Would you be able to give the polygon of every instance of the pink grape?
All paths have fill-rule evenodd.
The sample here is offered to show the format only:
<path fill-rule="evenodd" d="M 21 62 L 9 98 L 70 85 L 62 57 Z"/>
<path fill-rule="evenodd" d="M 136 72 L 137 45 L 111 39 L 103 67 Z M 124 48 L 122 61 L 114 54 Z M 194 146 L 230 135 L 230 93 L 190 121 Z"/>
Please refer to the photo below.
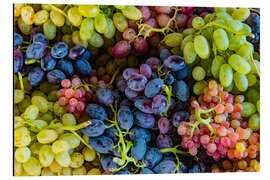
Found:
<path fill-rule="evenodd" d="M 166 14 L 159 14 L 156 18 L 158 25 L 162 28 L 166 26 L 167 26 L 168 23 L 170 19 L 170 16 Z M 172 24 L 169 25 L 172 26 Z"/>
<path fill-rule="evenodd" d="M 152 71 L 151 67 L 147 64 L 142 64 L 140 67 L 140 74 L 144 75 L 145 77 L 149 79 L 150 78 L 152 74 Z"/>
<path fill-rule="evenodd" d="M 60 106 L 64 106 L 68 103 L 68 99 L 65 97 L 60 97 L 58 100 L 58 102 Z"/>
<path fill-rule="evenodd" d="M 73 78 L 72 81 L 72 85 L 76 87 L 80 85 L 82 84 L 80 83 L 82 83 L 80 78 L 76 77 L 77 78 Z"/>
<path fill-rule="evenodd" d="M 139 37 L 135 39 L 134 43 L 134 47 L 137 53 L 139 53 L 141 55 L 145 54 L 148 50 L 149 48 L 147 40 L 142 37 Z"/>
<path fill-rule="evenodd" d="M 63 79 L 61 83 L 62 87 L 67 88 L 69 88 L 71 84 L 70 80 L 68 79 L 64 79 L 64 81 Z"/>
<path fill-rule="evenodd" d="M 123 33 L 123 39 L 129 41 L 134 41 L 136 35 L 136 31 L 135 30 L 131 28 L 127 28 Z"/>
<path fill-rule="evenodd" d="M 208 135 L 204 135 L 200 137 L 200 142 L 203 144 L 208 144 L 210 141 L 210 137 Z"/>
<path fill-rule="evenodd" d="M 65 97 L 68 98 L 72 98 L 74 94 L 74 90 L 70 88 L 66 90 L 65 93 Z"/>
<path fill-rule="evenodd" d="M 227 137 L 222 137 L 221 140 L 221 144 L 225 147 L 230 147 L 231 143 L 231 140 Z"/>
<path fill-rule="evenodd" d="M 217 128 L 217 132 L 219 136 L 226 136 L 227 132 L 227 130 L 224 126 L 220 126 Z"/>
<path fill-rule="evenodd" d="M 153 11 L 155 11 L 159 14 L 164 13 L 165 14 L 169 14 L 171 11 L 171 7 L 169 6 L 154 6 L 151 8 L 155 10 Z"/>
<path fill-rule="evenodd" d="M 211 153 L 214 153 L 216 150 L 217 149 L 216 144 L 212 143 L 211 143 L 207 145 L 207 151 Z"/>
<path fill-rule="evenodd" d="M 74 106 L 76 106 L 78 104 L 78 100 L 74 98 L 71 98 L 69 101 L 69 105 Z"/>
<path fill-rule="evenodd" d="M 79 112 L 83 112 L 85 108 L 85 103 L 84 103 L 81 101 L 79 101 L 76 106 L 76 108 Z"/>
<path fill-rule="evenodd" d="M 122 58 L 126 57 L 130 52 L 131 50 L 131 45 L 126 41 L 124 40 L 120 40 L 122 41 L 117 42 L 114 46 L 112 50 L 112 54 L 114 57 L 119 59 Z"/>
<path fill-rule="evenodd" d="M 184 14 L 178 14 L 176 17 L 176 22 L 178 27 L 180 28 L 184 28 L 186 25 L 188 18 L 188 16 Z"/>
<path fill-rule="evenodd" d="M 143 21 L 145 21 L 149 19 L 151 15 L 151 11 L 150 11 L 149 7 L 145 6 L 139 6 L 139 8 L 138 8 L 141 12 L 142 13 L 142 17 Z"/>

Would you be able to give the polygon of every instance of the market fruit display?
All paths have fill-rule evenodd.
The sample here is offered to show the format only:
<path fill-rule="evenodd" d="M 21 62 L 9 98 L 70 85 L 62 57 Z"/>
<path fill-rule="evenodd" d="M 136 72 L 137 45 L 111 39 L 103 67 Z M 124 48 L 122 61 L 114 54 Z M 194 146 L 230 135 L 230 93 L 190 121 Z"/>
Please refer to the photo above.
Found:
<path fill-rule="evenodd" d="M 228 8 L 164 6 L 89 5 L 63 4 L 14 4 L 13 68 L 14 90 L 14 153 L 14 176 L 36 176 L 149 174 L 224 172 L 260 172 L 260 10 L 255 8 Z"/>

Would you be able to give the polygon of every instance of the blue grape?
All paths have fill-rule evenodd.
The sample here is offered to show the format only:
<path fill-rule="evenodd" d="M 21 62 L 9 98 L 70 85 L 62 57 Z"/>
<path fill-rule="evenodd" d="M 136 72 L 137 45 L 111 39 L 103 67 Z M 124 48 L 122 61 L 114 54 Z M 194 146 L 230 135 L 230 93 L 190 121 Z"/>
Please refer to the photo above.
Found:
<path fill-rule="evenodd" d="M 182 80 L 188 77 L 189 76 L 191 76 L 192 70 L 190 66 L 186 66 L 185 68 L 177 72 L 176 73 L 176 79 L 178 80 Z"/>
<path fill-rule="evenodd" d="M 165 117 L 163 117 L 159 119 L 158 123 L 158 127 L 160 131 L 162 134 L 166 134 L 169 130 L 170 126 L 169 120 Z"/>
<path fill-rule="evenodd" d="M 252 12 L 252 14 L 251 12 L 249 16 L 246 21 L 246 22 L 251 28 L 253 33 L 260 33 L 260 16 L 256 13 Z"/>
<path fill-rule="evenodd" d="M 33 35 L 33 42 L 38 42 L 42 43 L 47 46 L 49 45 L 49 41 L 45 36 L 45 35 L 41 33 L 36 33 L 38 34 Z"/>
<path fill-rule="evenodd" d="M 168 58 L 168 57 L 172 55 L 170 51 L 167 49 L 162 49 L 160 52 L 160 59 L 163 61 Z"/>
<path fill-rule="evenodd" d="M 84 60 L 88 61 L 91 57 L 91 53 L 87 48 L 85 52 L 83 55 L 80 59 L 80 60 Z"/>
<path fill-rule="evenodd" d="M 137 138 L 139 139 L 135 139 L 134 143 L 131 149 L 131 155 L 134 159 L 139 160 L 141 160 L 144 156 L 146 152 L 146 142 L 144 138 Z"/>
<path fill-rule="evenodd" d="M 50 53 L 47 53 L 45 57 L 42 58 L 40 64 L 41 68 L 45 71 L 50 71 L 54 69 L 56 65 L 56 59 L 53 57 L 52 57 Z"/>
<path fill-rule="evenodd" d="M 173 115 L 172 120 L 173 126 L 177 128 L 180 124 L 180 122 L 185 121 L 189 119 L 189 113 L 185 111 L 178 111 L 180 112 L 175 112 Z"/>
<path fill-rule="evenodd" d="M 94 119 L 98 119 L 103 121 L 107 116 L 107 114 L 104 108 L 101 106 L 97 104 L 88 104 L 85 111 L 86 111 L 86 112 L 90 117 L 90 118 Z"/>
<path fill-rule="evenodd" d="M 119 165 L 113 161 L 113 156 L 109 155 L 101 155 L 101 157 L 100 162 L 102 167 L 104 171 L 108 172 L 112 172 L 111 169 L 118 168 L 119 168 Z"/>
<path fill-rule="evenodd" d="M 45 75 L 44 71 L 39 67 L 36 67 L 34 68 L 29 72 L 28 77 L 29 82 L 31 85 L 32 86 L 36 86 L 40 84 L 40 83 L 43 79 Z"/>
<path fill-rule="evenodd" d="M 146 60 L 146 64 L 148 64 L 151 68 L 153 72 L 156 72 L 159 67 L 161 66 L 161 62 L 160 59 L 159 59 L 155 57 L 151 57 Z"/>
<path fill-rule="evenodd" d="M 146 154 L 145 155 L 142 161 L 144 162 L 142 163 L 145 163 L 147 168 L 152 168 L 161 161 L 163 156 L 159 149 L 157 148 L 147 148 Z"/>
<path fill-rule="evenodd" d="M 156 95 L 160 93 L 163 87 L 164 83 L 164 81 L 162 79 L 158 78 L 154 79 L 151 80 L 147 83 L 145 88 L 144 91 L 145 96 L 149 98 L 153 98 Z"/>
<path fill-rule="evenodd" d="M 68 57 L 73 60 L 88 60 L 91 56 L 90 50 L 89 52 L 85 47 L 81 46 L 76 46 L 72 48 L 71 48 L 69 52 Z"/>
<path fill-rule="evenodd" d="M 68 51 L 68 45 L 64 42 L 59 42 L 55 44 L 54 45 L 51 49 L 51 55 L 55 58 L 60 59 L 65 57 L 66 55 L 67 57 Z"/>
<path fill-rule="evenodd" d="M 179 173 L 187 173 L 187 167 L 186 166 L 182 161 L 181 164 L 179 168 Z"/>
<path fill-rule="evenodd" d="M 108 153 L 112 152 L 114 144 L 113 140 L 110 138 L 106 136 L 101 136 L 97 137 L 89 138 L 88 142 L 91 147 L 96 151 L 100 153 L 108 154 Z"/>
<path fill-rule="evenodd" d="M 63 72 L 69 77 L 73 75 L 74 73 L 74 69 L 73 65 L 69 60 L 65 59 L 62 59 L 58 61 L 57 64 L 57 68 Z"/>
<path fill-rule="evenodd" d="M 133 103 L 131 102 L 127 99 L 123 99 L 120 104 L 120 108 L 122 106 L 127 106 L 131 108 L 133 107 Z"/>
<path fill-rule="evenodd" d="M 105 129 L 105 125 L 104 125 L 103 121 L 95 119 L 91 119 L 90 121 L 91 123 L 90 125 L 82 129 L 81 128 L 82 133 L 90 137 L 95 137 L 99 136 L 103 134 Z"/>
<path fill-rule="evenodd" d="M 173 146 L 173 142 L 170 136 L 163 134 L 161 134 L 157 137 L 156 141 L 157 147 L 161 149 L 165 148 L 169 148 Z"/>
<path fill-rule="evenodd" d="M 14 62 L 14 73 L 20 72 L 23 67 L 24 61 L 22 52 L 18 49 L 17 48 L 14 52 L 14 58 L 13 56 Z"/>
<path fill-rule="evenodd" d="M 130 136 L 130 139 L 134 141 L 136 139 L 141 138 L 145 139 L 146 142 L 150 142 L 151 138 L 151 136 L 150 132 L 146 129 L 141 128 L 137 127 L 133 127 L 130 131 L 129 138 Z"/>
<path fill-rule="evenodd" d="M 178 81 L 176 81 L 173 86 L 173 94 L 177 96 L 176 97 L 181 101 L 184 102 L 188 100 L 190 95 L 189 89 L 186 83 L 182 80 Z"/>
<path fill-rule="evenodd" d="M 168 107 L 168 102 L 166 97 L 162 95 L 157 95 L 153 98 L 152 105 L 153 113 L 159 115 L 166 111 L 167 105 Z"/>
<path fill-rule="evenodd" d="M 23 39 L 23 37 L 19 34 L 15 32 L 14 33 L 13 37 L 14 39 L 14 44 L 13 42 L 14 47 L 18 47 L 18 46 L 22 45 Z"/>
<path fill-rule="evenodd" d="M 116 174 L 120 175 L 131 174 L 128 170 L 120 170 L 122 171 L 118 171 Z"/>
<path fill-rule="evenodd" d="M 84 59 L 75 61 L 75 69 L 78 74 L 85 76 L 90 76 L 92 71 L 92 68 L 90 64 L 87 60 L 82 60 Z"/>
<path fill-rule="evenodd" d="M 26 57 L 29 59 L 41 59 L 46 53 L 46 47 L 43 43 L 39 42 L 34 42 L 30 45 L 29 45 L 26 51 Z"/>
<path fill-rule="evenodd" d="M 155 119 L 153 115 L 140 112 L 141 111 L 136 111 L 135 114 L 135 124 L 143 128 L 153 128 L 155 123 Z"/>
<path fill-rule="evenodd" d="M 184 58 L 183 58 L 179 56 L 173 55 L 171 56 L 170 56 L 164 60 L 164 67 L 171 71 L 173 71 L 173 72 L 181 70 L 185 68 L 185 62 Z"/>
<path fill-rule="evenodd" d="M 112 94 L 111 90 L 105 87 L 101 86 L 100 88 L 99 86 L 96 92 L 97 97 L 99 102 L 105 104 L 107 106 L 108 106 L 113 103 L 114 99 L 113 95 Z"/>
<path fill-rule="evenodd" d="M 162 160 L 158 165 L 153 168 L 155 169 L 153 169 L 155 173 L 161 174 L 172 173 L 172 172 L 175 168 L 176 167 L 176 163 L 172 160 L 168 160 L 164 159 L 166 160 Z"/>
<path fill-rule="evenodd" d="M 121 106 L 117 113 L 117 117 L 120 128 L 125 129 L 130 129 L 133 125 L 133 116 L 131 111 L 129 107 L 127 106 Z"/>
<path fill-rule="evenodd" d="M 128 99 L 132 100 L 138 96 L 139 94 L 139 92 L 133 90 L 128 87 L 127 87 L 124 92 L 126 96 Z"/>
<path fill-rule="evenodd" d="M 118 89 L 114 89 L 113 91 L 112 89 L 112 93 L 114 97 L 114 98 L 117 102 L 121 102 L 122 98 L 123 98 L 122 94 Z"/>
<path fill-rule="evenodd" d="M 113 126 L 109 128 L 106 128 L 104 133 L 106 137 L 107 136 L 111 138 L 114 138 L 118 136 L 115 134 L 118 134 L 118 130 Z"/>
<path fill-rule="evenodd" d="M 113 147 L 112 154 L 117 157 L 121 158 L 122 157 L 121 152 L 122 151 L 118 151 L 118 146 L 114 146 L 116 147 Z"/>
<path fill-rule="evenodd" d="M 175 80 L 173 75 L 172 74 L 168 74 L 166 75 L 164 80 L 165 84 L 170 85 L 172 85 L 173 84 Z"/>
<path fill-rule="evenodd" d="M 152 107 L 152 102 L 151 100 L 144 97 L 139 97 L 135 99 L 135 104 L 134 102 L 135 107 L 139 109 L 141 111 L 145 113 L 152 114 L 154 113 Z"/>
<path fill-rule="evenodd" d="M 154 173 L 151 169 L 147 168 L 143 168 L 140 172 L 140 174 L 154 174 Z"/>
<path fill-rule="evenodd" d="M 57 69 L 55 69 L 53 70 L 48 73 L 47 74 L 47 79 L 49 83 L 54 84 L 60 84 L 63 79 L 67 79 L 66 78 L 65 74 L 61 71 Z"/>
<path fill-rule="evenodd" d="M 127 84 L 126 80 L 120 80 L 117 84 L 117 88 L 123 93 L 124 93 L 126 88 L 127 88 Z"/>
<path fill-rule="evenodd" d="M 200 172 L 199 167 L 198 165 L 194 165 L 193 168 L 188 170 L 188 173 L 199 173 Z"/>
<path fill-rule="evenodd" d="M 136 91 L 140 91 L 144 90 L 145 86 L 147 82 L 147 78 L 144 76 L 140 74 L 134 74 L 128 79 L 127 83 L 128 87 L 132 90 Z"/>

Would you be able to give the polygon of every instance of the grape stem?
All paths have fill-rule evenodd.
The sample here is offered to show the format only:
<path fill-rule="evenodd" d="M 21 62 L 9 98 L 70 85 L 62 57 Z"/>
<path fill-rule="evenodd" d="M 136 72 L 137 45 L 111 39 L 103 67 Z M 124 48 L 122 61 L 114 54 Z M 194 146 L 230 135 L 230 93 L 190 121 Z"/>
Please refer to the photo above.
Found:
<path fill-rule="evenodd" d="M 173 95 L 172 92 L 172 86 L 170 86 L 164 85 L 163 91 L 164 90 L 167 96 L 168 100 L 168 104 L 165 111 L 162 115 L 163 117 L 168 115 L 167 114 L 167 113 L 171 104 L 171 96 Z"/>
<path fill-rule="evenodd" d="M 118 68 L 114 73 L 109 83 L 110 84 L 112 84 L 114 81 L 118 73 L 120 72 L 120 68 Z"/>
<path fill-rule="evenodd" d="M 24 86 L 22 76 L 20 72 L 18 72 L 18 76 L 20 84 L 21 90 L 24 91 Z"/>
<path fill-rule="evenodd" d="M 68 17 L 65 12 L 58 8 L 53 5 L 49 4 L 48 4 L 51 9 L 58 12 L 63 15 L 67 18 L 68 18 Z"/>
<path fill-rule="evenodd" d="M 252 8 L 249 9 L 254 12 L 255 12 L 260 15 L 260 11 L 256 9 Z"/>
<path fill-rule="evenodd" d="M 36 63 L 40 63 L 40 60 L 36 59 L 30 59 L 26 61 L 25 64 L 28 65 Z"/>

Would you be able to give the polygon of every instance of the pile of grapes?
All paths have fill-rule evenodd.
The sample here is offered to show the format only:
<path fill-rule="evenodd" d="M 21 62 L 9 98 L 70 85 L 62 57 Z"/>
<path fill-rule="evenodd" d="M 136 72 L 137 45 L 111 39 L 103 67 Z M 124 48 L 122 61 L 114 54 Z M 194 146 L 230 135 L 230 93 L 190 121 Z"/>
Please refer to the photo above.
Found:
<path fill-rule="evenodd" d="M 231 172 L 260 172 L 260 10 L 255 8 L 228 8 L 161 6 L 130 6 L 42 4 L 14 4 L 14 35 L 13 40 L 14 56 L 13 60 L 14 74 L 14 176 L 96 175 L 115 174 L 155 174 L 178 173 Z"/>

